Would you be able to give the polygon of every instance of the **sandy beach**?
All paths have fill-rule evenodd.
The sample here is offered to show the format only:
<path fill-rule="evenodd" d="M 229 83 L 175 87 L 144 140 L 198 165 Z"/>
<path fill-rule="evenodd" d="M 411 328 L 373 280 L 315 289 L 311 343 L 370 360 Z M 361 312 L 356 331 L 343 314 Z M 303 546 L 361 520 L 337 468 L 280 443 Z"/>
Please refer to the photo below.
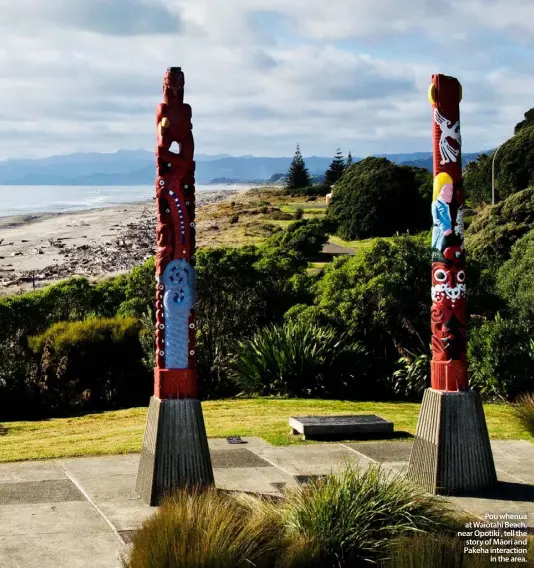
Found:
<path fill-rule="evenodd" d="M 6 295 L 42 286 L 75 275 L 98 279 L 114 274 L 128 271 L 154 254 L 156 217 L 154 200 L 76 212 L 0 217 L 0 295 Z M 197 210 L 206 205 L 226 200 L 239 192 L 228 190 L 224 191 L 205 191 L 197 193 Z"/>

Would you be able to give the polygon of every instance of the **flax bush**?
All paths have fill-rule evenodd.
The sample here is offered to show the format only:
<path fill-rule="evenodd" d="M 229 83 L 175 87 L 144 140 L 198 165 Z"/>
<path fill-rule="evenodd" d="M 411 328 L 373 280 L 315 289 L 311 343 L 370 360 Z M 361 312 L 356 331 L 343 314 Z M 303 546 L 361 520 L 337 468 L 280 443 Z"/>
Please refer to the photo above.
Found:
<path fill-rule="evenodd" d="M 339 334 L 332 328 L 306 324 L 299 321 L 290 321 L 283 324 L 267 326 L 258 332 L 250 339 L 237 342 L 234 349 L 236 354 L 233 364 L 233 379 L 246 393 L 266 395 L 303 396 L 332 396 L 338 394 L 352 382 L 358 381 L 356 374 L 364 368 L 363 364 L 364 352 L 359 344 L 349 342 L 344 334 Z"/>

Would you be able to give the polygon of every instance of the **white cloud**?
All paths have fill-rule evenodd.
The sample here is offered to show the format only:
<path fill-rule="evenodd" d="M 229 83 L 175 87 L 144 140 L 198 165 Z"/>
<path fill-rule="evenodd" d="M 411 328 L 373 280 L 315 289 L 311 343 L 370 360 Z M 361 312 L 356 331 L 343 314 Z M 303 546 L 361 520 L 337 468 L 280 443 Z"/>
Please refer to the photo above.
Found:
<path fill-rule="evenodd" d="M 490 147 L 505 139 L 532 103 L 532 65 L 528 58 L 498 58 L 499 43 L 512 32 L 522 34 L 518 45 L 508 40 L 508 50 L 524 49 L 534 29 L 530 0 L 486 1 L 478 0 L 444 1 L 348 0 L 226 0 L 222 2 L 195 0 L 0 0 L 0 157 L 38 156 L 77 151 L 113 151 L 119 148 L 154 147 L 154 107 L 160 100 L 162 76 L 167 66 L 181 65 L 186 75 L 186 99 L 192 106 L 196 145 L 199 152 L 268 155 L 290 155 L 299 141 L 305 154 L 331 155 L 339 145 L 357 155 L 430 149 L 430 113 L 425 91 L 433 72 L 457 75 L 465 87 L 462 108 L 463 135 L 467 152 Z M 406 46 L 400 55 L 393 47 L 401 42 Z"/>

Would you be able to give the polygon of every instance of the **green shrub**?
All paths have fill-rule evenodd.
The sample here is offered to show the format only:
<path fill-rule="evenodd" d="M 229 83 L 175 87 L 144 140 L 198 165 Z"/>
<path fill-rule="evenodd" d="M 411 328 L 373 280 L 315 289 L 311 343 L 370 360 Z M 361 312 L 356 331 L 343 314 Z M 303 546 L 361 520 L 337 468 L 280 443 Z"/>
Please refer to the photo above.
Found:
<path fill-rule="evenodd" d="M 47 405 L 53 412 L 80 408 L 89 409 L 115 408 L 147 403 L 152 387 L 150 377 L 142 365 L 143 354 L 139 340 L 140 323 L 135 318 L 90 318 L 83 321 L 55 323 L 41 335 L 28 338 L 30 347 L 40 358 L 38 374 L 41 388 Z"/>
<path fill-rule="evenodd" d="M 519 422 L 525 429 L 529 433 L 534 436 L 534 393 L 525 393 L 517 398 L 513 407 L 514 414 Z M 534 353 L 534 342 L 531 347 Z"/>
<path fill-rule="evenodd" d="M 155 315 L 148 310 L 140 317 L 141 328 L 139 335 L 139 339 L 144 355 L 142 360 L 143 364 L 151 374 L 156 365 L 156 347 L 155 328 L 156 324 Z"/>
<path fill-rule="evenodd" d="M 140 530 L 135 532 L 129 558 L 123 560 L 123 568 L 201 568 L 247 568 L 254 566 L 260 568 L 273 566 L 281 540 L 281 524 L 276 514 L 264 516 L 265 509 L 251 504 L 250 500 L 245 504 L 241 504 L 238 499 L 213 489 L 179 491 L 165 501 L 152 517 L 145 521 Z"/>
<path fill-rule="evenodd" d="M 303 218 L 304 214 L 304 209 L 301 207 L 297 207 L 296 211 L 295 209 L 294 218 L 297 220 L 299 220 Z"/>
<path fill-rule="evenodd" d="M 486 207 L 482 212 L 477 215 L 465 233 L 465 244 L 468 254 L 482 265 L 491 269 L 495 272 L 510 256 L 512 247 L 521 237 L 531 230 L 534 223 L 534 188 L 529 188 L 512 195 L 505 200 L 493 206 Z"/>
<path fill-rule="evenodd" d="M 397 165 L 384 158 L 371 157 L 351 166 L 336 185 L 328 211 L 328 216 L 338 224 L 337 233 L 341 238 L 348 240 L 392 236 L 398 232 L 415 231 L 431 226 L 428 205 L 418 191 L 418 185 L 421 181 L 411 167 Z"/>
<path fill-rule="evenodd" d="M 299 308 L 299 319 L 304 318 L 330 324 L 341 332 L 346 332 L 355 340 L 362 343 L 368 353 L 372 366 L 369 379 L 358 396 L 367 399 L 390 396 L 392 392 L 387 377 L 391 377 L 398 359 L 404 349 L 411 349 L 420 345 L 421 338 L 426 345 L 430 340 L 430 283 L 429 279 L 430 247 L 419 237 L 404 236 L 388 239 L 376 239 L 372 246 L 352 257 L 337 258 L 324 269 L 324 275 L 314 287 L 315 295 L 313 310 Z"/>
<path fill-rule="evenodd" d="M 454 522 L 445 502 L 439 498 L 422 493 L 420 489 L 410 483 L 400 474 L 391 474 L 377 466 L 361 469 L 350 466 L 341 472 L 288 491 L 284 508 L 286 528 L 289 542 L 300 549 L 307 548 L 317 551 L 321 558 L 320 567 L 360 566 L 359 562 L 375 561 L 380 552 L 394 539 L 422 532 L 439 533 L 453 528 Z"/>
<path fill-rule="evenodd" d="M 101 317 L 111 317 L 115 316 L 119 307 L 126 298 L 126 290 L 129 280 L 129 276 L 125 275 L 120 275 L 95 284 L 91 291 L 92 301 L 92 312 Z"/>
<path fill-rule="evenodd" d="M 141 265 L 135 267 L 129 272 L 125 295 L 125 301 L 128 302 L 129 309 L 135 307 L 139 315 L 145 311 L 147 306 L 150 306 L 151 310 L 155 311 L 156 284 L 155 273 L 155 257 L 151 257 Z"/>
<path fill-rule="evenodd" d="M 77 277 L 63 281 L 40 290 L 18 295 L 0 298 L 0 321 L 2 325 L 1 334 L 5 337 L 17 330 L 24 334 L 31 333 L 39 333 L 45 330 L 48 326 L 57 321 L 84 318 L 94 310 L 95 304 L 92 294 L 93 288 L 86 278 Z"/>
<path fill-rule="evenodd" d="M 306 293 L 305 284 L 298 276 L 304 273 L 306 264 L 295 252 L 272 247 L 247 246 L 240 248 L 200 249 L 197 254 L 197 290 L 198 298 L 196 307 L 198 335 L 197 340 L 197 350 L 200 381 L 203 397 L 227 396 L 235 393 L 235 385 L 228 376 L 231 347 L 236 340 L 241 340 L 252 335 L 260 328 L 271 323 L 280 322 L 285 312 L 294 304 L 303 299 L 301 295 Z"/>
<path fill-rule="evenodd" d="M 235 360 L 233 364 L 233 378 L 242 389 L 249 393 L 264 395 L 307 396 L 331 396 L 339 393 L 346 384 L 354 380 L 354 376 L 350 374 L 357 368 L 360 372 L 363 367 L 363 350 L 359 345 L 347 343 L 346 337 L 338 335 L 334 329 L 308 325 L 298 322 L 291 322 L 280 325 L 273 325 L 260 330 L 250 339 L 238 342 L 235 348 Z"/>
<path fill-rule="evenodd" d="M 41 400 L 41 393 L 38 380 L 38 359 L 28 347 L 26 339 L 20 330 L 17 330 L 0 342 L 0 415 L 3 420 L 16 420 L 30 417 L 37 418 L 46 416 L 46 410 Z"/>
<path fill-rule="evenodd" d="M 484 203 L 491 204 L 492 196 L 492 183 L 491 168 L 492 156 L 486 154 L 482 154 L 477 157 L 476 161 L 473 161 L 466 165 L 463 173 L 464 189 L 466 198 L 472 206 L 479 207 Z M 464 225 L 465 229 L 468 226 Z"/>
<path fill-rule="evenodd" d="M 534 184 L 534 128 L 530 125 L 521 130 L 502 145 L 495 160 L 496 193 L 498 199 L 506 199 L 511 195 L 524 189 Z"/>
<path fill-rule="evenodd" d="M 333 226 L 331 222 L 323 219 L 314 219 L 308 220 L 302 219 L 289 225 L 286 229 L 275 234 L 268 238 L 262 246 L 262 249 L 275 248 L 280 252 L 284 252 L 288 254 L 295 253 L 302 255 L 306 259 L 317 257 L 328 240 L 329 234 L 333 231 Z"/>
<path fill-rule="evenodd" d="M 531 388 L 534 375 L 534 351 L 531 344 L 530 333 L 521 322 L 506 320 L 498 315 L 494 320 L 485 323 L 471 331 L 468 338 L 468 359 L 471 385 L 486 396 L 504 399 L 512 398 Z"/>
<path fill-rule="evenodd" d="M 534 323 L 534 284 L 533 280 L 534 268 L 534 230 L 531 230 L 512 246 L 510 259 L 502 265 L 497 274 L 497 290 L 504 299 L 515 316 L 526 321 Z"/>

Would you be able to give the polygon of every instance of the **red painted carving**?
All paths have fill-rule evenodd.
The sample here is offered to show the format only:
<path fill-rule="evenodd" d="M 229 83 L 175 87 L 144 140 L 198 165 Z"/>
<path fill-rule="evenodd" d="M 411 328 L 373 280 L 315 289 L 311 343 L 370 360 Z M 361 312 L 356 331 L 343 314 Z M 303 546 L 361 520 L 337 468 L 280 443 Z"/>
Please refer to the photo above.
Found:
<path fill-rule="evenodd" d="M 156 276 L 157 280 L 156 305 L 156 345 L 155 396 L 161 399 L 172 398 L 193 398 L 197 397 L 195 333 L 196 331 L 194 311 L 189 312 L 189 352 L 187 369 L 165 369 L 165 330 L 164 287 L 160 280 L 168 264 L 174 260 L 183 259 L 194 267 L 195 236 L 194 141 L 192 131 L 192 113 L 190 105 L 184 103 L 184 75 L 180 68 L 169 68 L 164 76 L 163 87 L 163 103 L 157 106 L 156 115 L 157 141 L 156 156 L 157 175 L 156 179 L 157 217 L 157 229 Z M 174 142 L 178 145 L 179 153 L 170 150 Z"/>
<path fill-rule="evenodd" d="M 466 357 L 466 324 L 465 283 L 466 279 L 462 213 L 464 201 L 462 185 L 461 148 L 459 105 L 461 98 L 461 86 L 456 78 L 440 75 L 433 75 L 428 97 L 433 107 L 434 191 L 432 209 L 434 225 L 432 239 L 432 299 L 431 322 L 432 340 L 431 383 L 432 388 L 447 391 L 460 391 L 468 389 Z"/>

